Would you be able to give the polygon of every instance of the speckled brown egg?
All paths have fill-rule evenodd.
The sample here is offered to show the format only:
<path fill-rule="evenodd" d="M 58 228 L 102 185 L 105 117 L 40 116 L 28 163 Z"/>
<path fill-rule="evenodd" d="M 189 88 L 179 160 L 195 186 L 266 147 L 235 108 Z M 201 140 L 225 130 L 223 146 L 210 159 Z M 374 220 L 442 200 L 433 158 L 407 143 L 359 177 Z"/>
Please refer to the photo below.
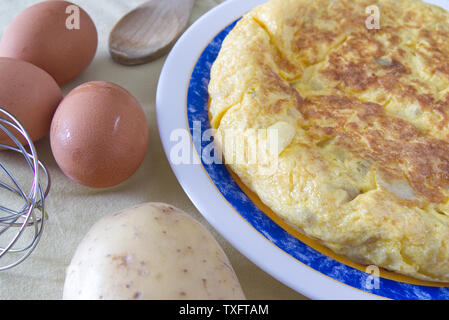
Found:
<path fill-rule="evenodd" d="M 106 188 L 115 186 L 123 182 L 132 176 L 140 166 L 145 156 L 149 138 L 149 130 L 145 115 L 138 101 L 128 91 L 113 83 L 99 81 L 86 83 L 76 88 L 68 94 L 58 107 L 51 125 L 51 148 L 58 165 L 67 176 L 82 185 L 94 188 Z"/>
<path fill-rule="evenodd" d="M 27 62 L 8 58 L 0 57 L 0 107 L 14 115 L 21 123 L 34 142 L 48 135 L 53 115 L 58 105 L 62 98 L 61 90 L 55 81 L 49 74 L 37 67 Z M 0 144 L 15 145 L 7 135 L 0 131 Z M 24 143 L 24 138 L 20 142 Z M 22 135 L 15 134 L 17 137 Z"/>
<path fill-rule="evenodd" d="M 93 59 L 97 49 L 98 39 L 96 27 L 87 13 L 81 8 L 69 2 L 63 1 L 44 1 L 29 7 L 17 16 L 13 20 L 4 32 L 0 45 L 0 56 L 9 57 L 27 61 L 45 70 L 60 84 L 64 84 L 73 79 L 85 70 Z"/>

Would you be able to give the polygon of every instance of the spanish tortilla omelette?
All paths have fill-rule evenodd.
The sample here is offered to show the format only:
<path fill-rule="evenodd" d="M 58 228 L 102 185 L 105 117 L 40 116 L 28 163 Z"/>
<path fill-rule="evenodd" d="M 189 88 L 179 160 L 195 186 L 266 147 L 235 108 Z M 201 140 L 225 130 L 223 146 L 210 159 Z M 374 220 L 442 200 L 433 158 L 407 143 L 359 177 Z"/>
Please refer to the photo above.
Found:
<path fill-rule="evenodd" d="M 225 161 L 244 183 L 273 211 L 307 236 L 317 240 L 334 251 L 362 264 L 373 264 L 393 271 L 425 280 L 449 282 L 449 13 L 438 7 L 416 0 L 380 0 L 375 2 L 364 0 L 271 0 L 245 15 L 227 37 L 212 68 L 209 88 L 211 124 L 216 130 L 215 141 L 222 150 Z M 249 147 L 260 147 L 259 153 L 273 155 L 265 142 L 267 135 L 254 134 L 257 130 L 274 130 L 277 134 L 276 166 L 271 170 L 260 170 L 265 166 L 253 160 L 248 151 L 230 147 L 226 142 L 245 138 Z M 377 5 L 380 13 L 380 29 L 367 29 L 367 6 Z"/>

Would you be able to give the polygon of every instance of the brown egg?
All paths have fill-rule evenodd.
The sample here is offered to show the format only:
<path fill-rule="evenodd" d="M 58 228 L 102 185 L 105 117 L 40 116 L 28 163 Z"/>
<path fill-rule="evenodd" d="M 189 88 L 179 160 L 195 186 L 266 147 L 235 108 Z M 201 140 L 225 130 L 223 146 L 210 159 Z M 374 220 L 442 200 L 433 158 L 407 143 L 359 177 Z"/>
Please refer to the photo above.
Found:
<path fill-rule="evenodd" d="M 129 92 L 117 85 L 106 82 L 89 82 L 76 88 L 67 95 L 58 108 L 53 119 L 51 127 L 51 147 L 55 158 L 62 171 L 71 179 L 83 185 L 94 188 L 107 188 L 117 185 L 126 180 L 139 168 L 145 156 L 148 144 L 149 130 L 145 115 L 139 103 Z"/>
<path fill-rule="evenodd" d="M 62 98 L 61 89 L 55 81 L 49 74 L 35 66 L 27 62 L 8 58 L 0 57 L 0 107 L 14 115 L 24 127 L 34 142 L 47 135 L 49 131 L 53 115 Z M 15 145 L 3 131 L 0 131 L 0 143 L 11 145 Z M 25 139 L 19 139 L 23 144 Z"/>
<path fill-rule="evenodd" d="M 5 31 L 0 44 L 0 56 L 9 57 L 27 61 L 45 70 L 60 84 L 66 83 L 73 79 L 86 69 L 93 59 L 97 49 L 98 39 L 96 27 L 87 13 L 82 9 L 67 1 L 44 1 L 30 7 L 15 17 Z"/>

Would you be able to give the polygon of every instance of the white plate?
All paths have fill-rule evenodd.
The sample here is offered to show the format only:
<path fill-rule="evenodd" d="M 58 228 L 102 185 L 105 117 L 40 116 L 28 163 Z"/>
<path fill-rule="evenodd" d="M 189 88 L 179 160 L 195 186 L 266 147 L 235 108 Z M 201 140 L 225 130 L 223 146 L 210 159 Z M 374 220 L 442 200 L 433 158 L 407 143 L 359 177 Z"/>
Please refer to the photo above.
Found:
<path fill-rule="evenodd" d="M 264 214 L 239 186 L 223 165 L 211 164 L 201 161 L 199 156 L 211 142 L 201 140 L 201 134 L 209 128 L 208 117 L 208 99 L 207 88 L 210 68 L 218 53 L 223 39 L 242 15 L 265 1 L 261 0 L 229 0 L 216 7 L 194 23 L 176 44 L 167 59 L 159 81 L 156 103 L 159 129 L 164 148 L 173 170 L 185 191 L 198 209 L 215 229 L 228 240 L 238 250 L 261 268 L 291 288 L 313 299 L 449 299 L 449 288 L 436 287 L 420 283 L 409 283 L 405 280 L 383 273 L 380 278 L 376 278 L 359 267 L 327 255 L 323 250 L 306 244 L 297 237 L 278 225 L 279 221 Z M 184 156 L 189 155 L 181 164 L 177 156 L 182 140 L 185 144 Z M 431 1 L 448 9 L 447 2 Z M 201 124 L 201 129 L 197 128 L 194 123 Z"/>

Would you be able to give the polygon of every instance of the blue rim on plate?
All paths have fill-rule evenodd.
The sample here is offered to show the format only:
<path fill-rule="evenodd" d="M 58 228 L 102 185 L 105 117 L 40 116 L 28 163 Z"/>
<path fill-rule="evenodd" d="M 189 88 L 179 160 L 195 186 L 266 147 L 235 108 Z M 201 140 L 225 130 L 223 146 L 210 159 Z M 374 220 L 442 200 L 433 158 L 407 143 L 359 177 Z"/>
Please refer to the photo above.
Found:
<path fill-rule="evenodd" d="M 449 287 L 425 286 L 405 283 L 383 278 L 379 278 L 379 288 L 367 288 L 366 283 L 371 279 L 369 274 L 341 263 L 319 252 L 305 244 L 278 225 L 261 210 L 254 203 L 235 181 L 225 165 L 212 163 L 212 164 L 205 163 L 201 157 L 202 165 L 212 181 L 223 196 L 246 221 L 269 241 L 298 261 L 325 275 L 349 286 L 375 295 L 397 300 L 427 299 L 444 300 L 449 300 Z M 210 70 L 219 53 L 223 41 L 239 20 L 237 20 L 221 31 L 207 46 L 197 61 L 190 78 L 187 96 L 187 119 L 192 137 L 196 137 L 194 122 L 201 123 L 202 131 L 210 129 L 208 106 L 209 107 L 208 85 L 210 80 Z M 193 140 L 197 152 L 201 156 L 203 151 L 211 142 Z"/>

